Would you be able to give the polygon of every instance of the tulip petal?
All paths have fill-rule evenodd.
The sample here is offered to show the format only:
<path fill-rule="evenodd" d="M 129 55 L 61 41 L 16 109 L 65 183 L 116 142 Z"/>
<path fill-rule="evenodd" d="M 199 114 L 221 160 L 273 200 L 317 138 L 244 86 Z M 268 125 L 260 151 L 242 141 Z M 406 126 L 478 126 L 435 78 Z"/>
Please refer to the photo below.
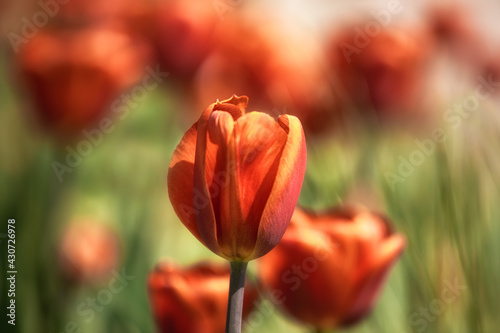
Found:
<path fill-rule="evenodd" d="M 295 116 L 282 115 L 278 118 L 278 122 L 288 135 L 280 159 L 272 189 L 268 198 L 263 212 L 258 231 L 257 242 L 252 254 L 246 260 L 261 257 L 277 245 L 281 239 L 291 218 L 299 196 L 305 171 L 307 158 L 306 145 L 303 130 L 299 120 Z"/>
<path fill-rule="evenodd" d="M 208 248 L 217 255 L 221 255 L 216 238 L 216 222 L 212 204 L 211 205 L 210 194 L 206 180 L 207 150 L 207 129 L 210 116 L 216 103 L 214 103 L 205 109 L 198 122 L 198 128 L 195 157 L 193 183 L 194 193 L 200 201 L 196 201 L 196 197 L 193 197 L 194 208 L 197 209 L 197 214 L 195 214 L 196 224 L 201 237 Z M 213 149 L 209 152 L 209 168 L 214 164 Z"/>
<path fill-rule="evenodd" d="M 376 299 L 380 293 L 381 289 L 392 267 L 404 250 L 406 243 L 405 237 L 399 234 L 395 234 L 386 239 L 372 254 L 372 258 L 370 258 L 371 265 L 364 270 L 362 269 L 358 272 L 356 286 L 352 291 L 353 297 L 349 312 L 345 317 L 345 325 L 358 320 L 363 316 L 369 313 L 370 307 L 374 306 Z"/>
<path fill-rule="evenodd" d="M 229 257 L 238 256 L 237 250 L 239 247 L 235 235 L 239 232 L 238 228 L 243 222 L 241 215 L 240 203 L 240 199 L 238 195 L 238 183 L 236 169 L 236 153 L 234 135 L 234 129 L 235 123 L 232 114 L 222 111 L 214 111 L 210 116 L 208 125 L 206 157 L 207 164 L 205 177 L 207 182 L 215 218 L 217 237 L 218 244 L 222 253 Z"/>
<path fill-rule="evenodd" d="M 155 320 L 161 332 L 185 332 L 200 329 L 200 314 L 198 296 L 192 290 L 186 280 L 174 266 L 170 264 L 167 264 L 156 267 L 149 277 L 149 292 L 153 309 Z"/>
<path fill-rule="evenodd" d="M 198 130 L 196 144 L 196 156 L 195 156 L 193 184 L 194 188 L 194 208 L 198 211 L 195 215 L 197 225 L 199 233 L 205 244 L 211 251 L 220 256 L 227 257 L 222 253 L 217 240 L 217 224 L 212 203 L 209 185 L 214 179 L 207 179 L 208 169 L 214 171 L 218 152 L 217 145 L 212 145 L 208 137 L 208 130 L 211 114 L 215 111 L 225 111 L 235 119 L 239 118 L 243 113 L 249 98 L 245 96 L 238 97 L 233 95 L 230 99 L 220 102 L 216 102 L 205 109 L 198 122 Z M 214 177 L 212 173 L 210 177 Z"/>
<path fill-rule="evenodd" d="M 228 112 L 232 115 L 235 120 L 241 116 L 245 114 L 245 112 L 248 102 L 248 96 L 239 96 L 233 95 L 232 97 L 224 101 L 215 103 L 214 111 L 224 111 Z"/>
<path fill-rule="evenodd" d="M 197 239 L 204 244 L 197 227 L 195 215 L 196 211 L 193 207 L 193 182 L 195 155 L 195 151 L 197 136 L 197 123 L 195 123 L 184 135 L 174 152 L 169 168 L 167 179 L 167 183 L 170 200 L 175 211 L 182 222 Z"/>
<path fill-rule="evenodd" d="M 234 135 L 236 157 L 236 178 L 234 182 L 238 188 L 232 194 L 240 199 L 238 206 L 241 223 L 234 223 L 229 236 L 234 240 L 232 244 L 220 244 L 225 247 L 229 245 L 233 247 L 232 252 L 238 251 L 237 256 L 243 259 L 249 256 L 255 248 L 261 217 L 275 180 L 282 152 L 288 135 L 273 118 L 266 114 L 257 112 L 251 112 L 240 118 L 235 122 Z"/>
<path fill-rule="evenodd" d="M 399 234 L 394 234 L 385 240 L 375 257 L 374 260 L 378 265 L 376 266 L 384 266 L 389 264 L 396 260 L 402 253 L 406 246 L 406 239 L 403 235 Z"/>
<path fill-rule="evenodd" d="M 349 284 L 350 270 L 343 267 L 342 262 L 342 255 L 332 243 L 330 238 L 320 231 L 307 227 L 288 229 L 279 244 L 274 250 L 259 260 L 259 274 L 264 284 L 268 286 L 270 290 L 280 290 L 287 301 L 282 304 L 290 314 L 302 321 L 313 324 L 315 327 L 332 328 L 339 320 L 338 315 L 342 310 L 348 298 L 350 288 Z"/>

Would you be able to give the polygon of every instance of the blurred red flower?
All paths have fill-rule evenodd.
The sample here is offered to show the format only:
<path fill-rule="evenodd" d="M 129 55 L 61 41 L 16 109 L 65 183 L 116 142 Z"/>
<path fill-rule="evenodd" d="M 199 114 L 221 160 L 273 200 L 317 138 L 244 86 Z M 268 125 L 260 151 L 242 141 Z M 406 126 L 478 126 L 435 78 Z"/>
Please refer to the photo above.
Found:
<path fill-rule="evenodd" d="M 422 116 L 421 101 L 425 88 L 426 78 L 425 71 L 432 48 L 432 40 L 423 32 L 408 29 L 384 28 L 377 34 L 371 36 L 362 32 L 363 24 L 358 24 L 356 29 L 351 27 L 343 30 L 332 39 L 328 48 L 332 66 L 333 76 L 337 79 L 344 101 L 361 109 L 365 112 L 373 110 L 380 116 L 390 119 L 407 119 L 414 115 Z"/>
<path fill-rule="evenodd" d="M 20 50 L 18 58 L 21 75 L 28 91 L 32 94 L 38 117 L 43 125 L 60 136 L 74 137 L 80 135 L 82 130 L 95 124 L 108 110 L 112 101 L 123 91 L 137 81 L 143 74 L 148 57 L 147 47 L 143 44 L 138 44 L 127 34 L 117 29 L 97 26 L 81 30 L 41 30 Z"/>
<path fill-rule="evenodd" d="M 264 286 L 274 294 L 276 303 L 281 304 L 288 314 L 305 323 L 324 329 L 351 324 L 361 319 L 372 309 L 388 275 L 392 267 L 404 249 L 406 241 L 403 235 L 393 233 L 385 218 L 359 207 L 345 207 L 322 214 L 315 214 L 297 208 L 290 225 L 282 240 L 274 250 L 259 260 L 259 276 Z"/>
<path fill-rule="evenodd" d="M 151 18 L 153 43 L 157 46 L 159 60 L 163 70 L 170 72 L 175 80 L 184 81 L 189 81 L 192 77 L 199 66 L 208 53 L 212 44 L 211 37 L 217 21 L 216 11 L 210 1 L 187 1 L 176 0 L 161 2 L 156 6 Z"/>
<path fill-rule="evenodd" d="M 439 45 L 448 49 L 450 57 L 460 62 L 475 66 L 479 63 L 480 64 L 487 58 L 488 44 L 481 34 L 479 28 L 473 21 L 472 17 L 474 12 L 472 8 L 467 8 L 463 5 L 451 4 L 446 5 L 435 5 L 429 8 L 427 16 L 429 27 Z"/>
<path fill-rule="evenodd" d="M 187 268 L 180 268 L 171 263 L 160 263 L 150 275 L 148 285 L 151 304 L 153 313 L 159 332 L 164 333 L 217 333 L 224 332 L 225 328 L 230 268 L 228 264 L 218 265 L 220 264 L 203 263 Z M 254 285 L 246 282 L 243 311 L 243 318 L 249 315 L 258 300 L 258 292 Z"/>
<path fill-rule="evenodd" d="M 118 266 L 121 254 L 120 244 L 116 233 L 113 229 L 105 225 L 92 220 L 79 220 L 71 223 L 64 230 L 60 240 L 58 250 L 59 264 L 62 274 L 69 282 L 92 283 L 97 283 L 104 282 L 111 276 L 112 272 Z"/>

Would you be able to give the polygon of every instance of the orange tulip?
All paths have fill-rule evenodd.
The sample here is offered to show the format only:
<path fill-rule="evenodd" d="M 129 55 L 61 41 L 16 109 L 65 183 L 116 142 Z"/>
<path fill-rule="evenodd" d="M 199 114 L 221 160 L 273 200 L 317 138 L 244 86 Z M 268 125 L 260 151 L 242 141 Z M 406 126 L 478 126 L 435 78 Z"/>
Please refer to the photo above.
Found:
<path fill-rule="evenodd" d="M 170 199 L 179 218 L 195 237 L 216 254 L 231 261 L 249 261 L 267 253 L 279 242 L 289 223 L 301 189 L 306 163 L 306 147 L 302 127 L 298 118 L 287 115 L 280 115 L 276 120 L 266 114 L 258 112 L 244 112 L 249 98 L 234 96 L 226 101 L 213 103 L 204 111 L 199 120 L 185 134 L 173 155 L 168 175 L 168 188 Z"/>
<path fill-rule="evenodd" d="M 428 23 L 431 31 L 440 47 L 447 49 L 447 53 L 452 56 L 454 60 L 458 60 L 466 65 L 475 67 L 488 58 L 488 47 L 489 41 L 482 36 L 478 25 L 473 19 L 473 9 L 460 4 L 450 4 L 444 5 L 434 5 L 429 8 L 428 13 Z"/>
<path fill-rule="evenodd" d="M 213 7 L 211 2 L 203 1 L 184 1 L 176 0 L 158 4 L 152 17 L 152 21 L 155 31 L 153 31 L 153 41 L 157 48 L 160 62 L 162 67 L 180 81 L 190 81 L 199 66 L 208 53 L 211 47 L 211 37 L 217 22 L 216 12 Z"/>
<path fill-rule="evenodd" d="M 228 293 L 227 286 L 229 282 L 229 266 L 204 263 L 185 269 L 181 269 L 170 263 L 164 263 L 157 266 L 149 278 L 149 293 L 154 316 L 159 332 L 178 333 L 217 333 L 224 332 Z M 248 316 L 253 308 L 258 298 L 257 289 L 248 282 L 245 291 L 245 298 L 243 312 L 243 317 Z"/>
<path fill-rule="evenodd" d="M 32 95 L 37 111 L 37 116 L 43 125 L 59 136 L 71 138 L 81 135 L 81 131 L 97 124 L 109 110 L 112 103 L 119 94 L 129 88 L 142 76 L 148 60 L 148 47 L 144 44 L 139 43 L 122 30 L 109 27 L 92 27 L 79 30 L 44 29 L 39 31 L 30 42 L 20 49 L 18 60 L 21 74 L 28 91 Z"/>
<path fill-rule="evenodd" d="M 290 226 L 279 245 L 270 253 L 259 261 L 259 272 L 261 280 L 267 289 L 272 290 L 277 302 L 292 316 L 305 323 L 311 324 L 318 328 L 325 329 L 351 324 L 365 316 L 373 306 L 392 267 L 405 248 L 405 237 L 392 232 L 386 220 L 381 216 L 361 208 L 351 208 L 337 209 L 328 213 L 317 215 L 297 208 L 293 216 Z"/>
<path fill-rule="evenodd" d="M 379 33 L 370 38 L 366 45 L 357 43 L 359 37 L 356 29 L 347 28 L 332 40 L 330 46 L 330 54 L 332 62 L 332 68 L 347 101 L 354 104 L 363 110 L 374 110 L 382 118 L 394 120 L 400 119 L 405 120 L 412 117 L 422 118 L 422 102 L 425 89 L 425 75 L 432 48 L 432 41 L 423 30 L 385 28 Z M 356 27 L 365 27 L 362 23 Z"/>

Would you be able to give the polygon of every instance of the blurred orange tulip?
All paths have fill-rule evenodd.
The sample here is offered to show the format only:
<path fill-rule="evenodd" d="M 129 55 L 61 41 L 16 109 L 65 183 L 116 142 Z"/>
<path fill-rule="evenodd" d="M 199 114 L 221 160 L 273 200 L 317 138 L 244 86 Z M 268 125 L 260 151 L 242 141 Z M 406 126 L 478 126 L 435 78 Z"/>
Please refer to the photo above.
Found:
<path fill-rule="evenodd" d="M 161 64 L 164 69 L 172 74 L 174 78 L 180 81 L 185 80 L 190 80 L 209 51 L 211 46 L 211 37 L 217 21 L 216 12 L 213 7 L 211 2 L 203 1 L 184 1 L 176 0 L 160 3 L 153 14 L 152 23 L 154 27 L 153 38 L 159 52 L 159 59 Z"/>
<path fill-rule="evenodd" d="M 394 28 L 385 28 L 375 35 L 371 36 L 363 33 L 361 29 L 347 28 L 334 37 L 330 45 L 330 58 L 332 62 L 332 69 L 345 96 L 344 99 L 365 111 L 374 110 L 380 116 L 386 119 L 407 119 L 414 114 L 416 119 L 421 118 L 423 108 L 421 102 L 425 89 L 425 71 L 432 47 L 432 39 L 422 31 L 403 30 Z M 358 28 L 364 26 L 359 23 Z"/>
<path fill-rule="evenodd" d="M 266 114 L 258 112 L 245 113 L 248 98 L 234 96 L 230 99 L 211 104 L 203 113 L 198 121 L 185 134 L 173 155 L 168 175 L 168 189 L 171 202 L 178 216 L 191 233 L 214 253 L 229 260 L 249 261 L 267 253 L 279 242 L 287 227 L 298 199 L 305 171 L 306 161 L 306 147 L 301 122 L 294 116 L 282 115 L 276 120 Z"/>
<path fill-rule="evenodd" d="M 42 124 L 57 134 L 64 137 L 72 137 L 80 135 L 82 130 L 97 123 L 108 110 L 112 101 L 124 90 L 141 78 L 146 67 L 148 51 L 146 45 L 138 44 L 125 33 L 113 28 L 96 27 L 80 30 L 41 30 L 19 52 L 19 63 L 21 74 L 28 89 L 32 95 Z"/>
<path fill-rule="evenodd" d="M 204 263 L 184 269 L 181 269 L 170 263 L 163 263 L 158 265 L 149 277 L 149 293 L 154 317 L 160 333 L 223 333 L 225 328 L 229 278 L 230 271 L 228 265 L 219 265 Z M 257 289 L 250 283 L 246 283 L 243 310 L 243 317 L 248 316 L 256 304 L 258 297 Z"/>
<path fill-rule="evenodd" d="M 434 5 L 429 8 L 428 13 L 428 23 L 432 33 L 441 47 L 447 48 L 449 54 L 452 58 L 469 66 L 475 66 L 479 65 L 488 58 L 489 44 L 493 44 L 482 35 L 479 26 L 473 19 L 475 13 L 473 7 L 468 7 L 462 4 L 450 3 L 446 5 Z"/>
<path fill-rule="evenodd" d="M 60 240 L 58 252 L 59 258 L 59 264 L 63 274 L 70 282 L 97 283 L 102 282 L 111 276 L 113 270 L 116 269 L 120 258 L 120 247 L 118 238 L 114 230 L 102 224 L 92 221 L 83 220 L 73 222 L 66 227 Z"/>
<path fill-rule="evenodd" d="M 351 207 L 338 209 L 324 214 L 317 215 L 297 208 L 294 214 L 289 228 L 276 248 L 266 256 L 259 260 L 259 274 L 262 282 L 267 289 L 272 290 L 277 300 L 290 315 L 305 323 L 311 324 L 318 328 L 326 329 L 351 324 L 365 316 L 373 306 L 393 265 L 404 249 L 406 240 L 403 235 L 393 233 L 384 218 L 364 209 Z"/>

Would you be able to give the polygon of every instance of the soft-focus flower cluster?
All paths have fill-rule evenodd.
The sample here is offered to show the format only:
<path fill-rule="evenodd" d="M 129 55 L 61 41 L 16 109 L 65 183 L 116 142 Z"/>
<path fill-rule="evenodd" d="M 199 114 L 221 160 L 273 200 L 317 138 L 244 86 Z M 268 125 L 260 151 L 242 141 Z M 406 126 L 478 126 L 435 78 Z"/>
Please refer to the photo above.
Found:
<path fill-rule="evenodd" d="M 430 42 L 422 32 L 416 31 L 406 31 L 400 28 L 387 28 L 366 42 L 366 46 L 361 49 L 350 49 L 357 37 L 358 31 L 350 26 L 332 39 L 330 48 L 331 52 L 330 60 L 337 77 L 339 85 L 344 93 L 344 104 L 350 103 L 360 110 L 368 110 L 373 109 L 380 117 L 410 119 L 425 116 L 421 102 L 425 88 L 425 72 L 429 58 Z"/>
<path fill-rule="evenodd" d="M 432 62 L 444 49 L 460 63 L 472 67 L 477 75 L 488 70 L 497 73 L 496 59 L 491 56 L 473 21 L 467 17 L 466 10 L 458 6 L 429 7 L 421 24 L 376 23 L 371 16 L 349 25 L 332 25 L 324 29 L 323 35 L 295 27 L 278 25 L 270 14 L 255 13 L 242 6 L 221 18 L 213 3 L 204 1 L 149 1 L 138 3 L 128 0 L 118 0 L 102 3 L 74 0 L 58 7 L 49 23 L 38 30 L 33 38 L 14 38 L 14 50 L 20 49 L 19 68 L 43 124 L 57 134 L 76 136 L 85 128 L 91 127 L 103 116 L 120 93 L 128 89 L 144 75 L 146 66 L 160 66 L 162 70 L 171 74 L 165 86 L 174 91 L 181 103 L 194 110 L 200 109 L 221 96 L 247 95 L 251 98 L 250 107 L 274 115 L 286 113 L 299 117 L 308 136 L 336 132 L 339 127 L 349 127 L 350 123 L 367 119 L 396 120 L 401 124 L 412 124 L 434 118 L 429 114 L 429 94 L 434 89 L 431 77 Z M 192 120 L 198 116 L 190 111 L 181 111 L 178 116 Z M 378 26 L 374 33 L 367 29 L 375 22 Z"/>
<path fill-rule="evenodd" d="M 305 141 L 300 123 L 294 116 L 282 115 L 276 120 L 265 114 L 257 112 L 246 113 L 248 98 L 234 96 L 230 99 L 211 104 L 202 114 L 199 120 L 185 134 L 173 155 L 168 176 L 168 190 L 173 207 L 180 219 L 196 238 L 214 253 L 231 261 L 247 261 L 259 258 L 259 276 L 263 285 L 272 293 L 275 302 L 297 319 L 322 330 L 354 323 L 368 314 L 374 305 L 392 266 L 405 248 L 405 236 L 394 233 L 388 219 L 359 206 L 339 208 L 323 214 L 315 214 L 295 207 L 304 175 L 306 158 Z M 173 291 L 160 296 L 151 292 L 155 316 L 162 332 L 182 323 L 173 306 L 167 306 L 160 302 L 177 305 L 179 296 Z M 183 290 L 184 298 L 191 293 L 204 294 L 197 291 L 203 282 L 184 287 L 176 285 L 168 289 Z M 191 304 L 181 316 L 201 311 Z M 201 328 L 182 329 L 178 327 L 173 331 L 200 331 Z M 189 322 L 210 327 L 203 319 Z M 154 288 L 154 272 L 150 281 Z"/>
<path fill-rule="evenodd" d="M 303 323 L 319 329 L 329 329 L 351 325 L 366 317 L 374 307 L 392 268 L 402 253 L 406 245 L 405 236 L 394 231 L 388 219 L 361 206 L 344 206 L 322 213 L 316 213 L 296 207 L 290 225 L 277 247 L 258 261 L 258 277 L 272 303 L 282 309 L 289 316 Z M 158 266 L 151 274 L 149 281 L 149 291 L 154 315 L 160 332 L 215 332 L 223 330 L 229 271 L 228 266 L 216 266 L 203 263 L 183 270 L 168 262 Z M 248 316 L 257 299 L 255 285 L 246 283 L 244 317 Z"/>

